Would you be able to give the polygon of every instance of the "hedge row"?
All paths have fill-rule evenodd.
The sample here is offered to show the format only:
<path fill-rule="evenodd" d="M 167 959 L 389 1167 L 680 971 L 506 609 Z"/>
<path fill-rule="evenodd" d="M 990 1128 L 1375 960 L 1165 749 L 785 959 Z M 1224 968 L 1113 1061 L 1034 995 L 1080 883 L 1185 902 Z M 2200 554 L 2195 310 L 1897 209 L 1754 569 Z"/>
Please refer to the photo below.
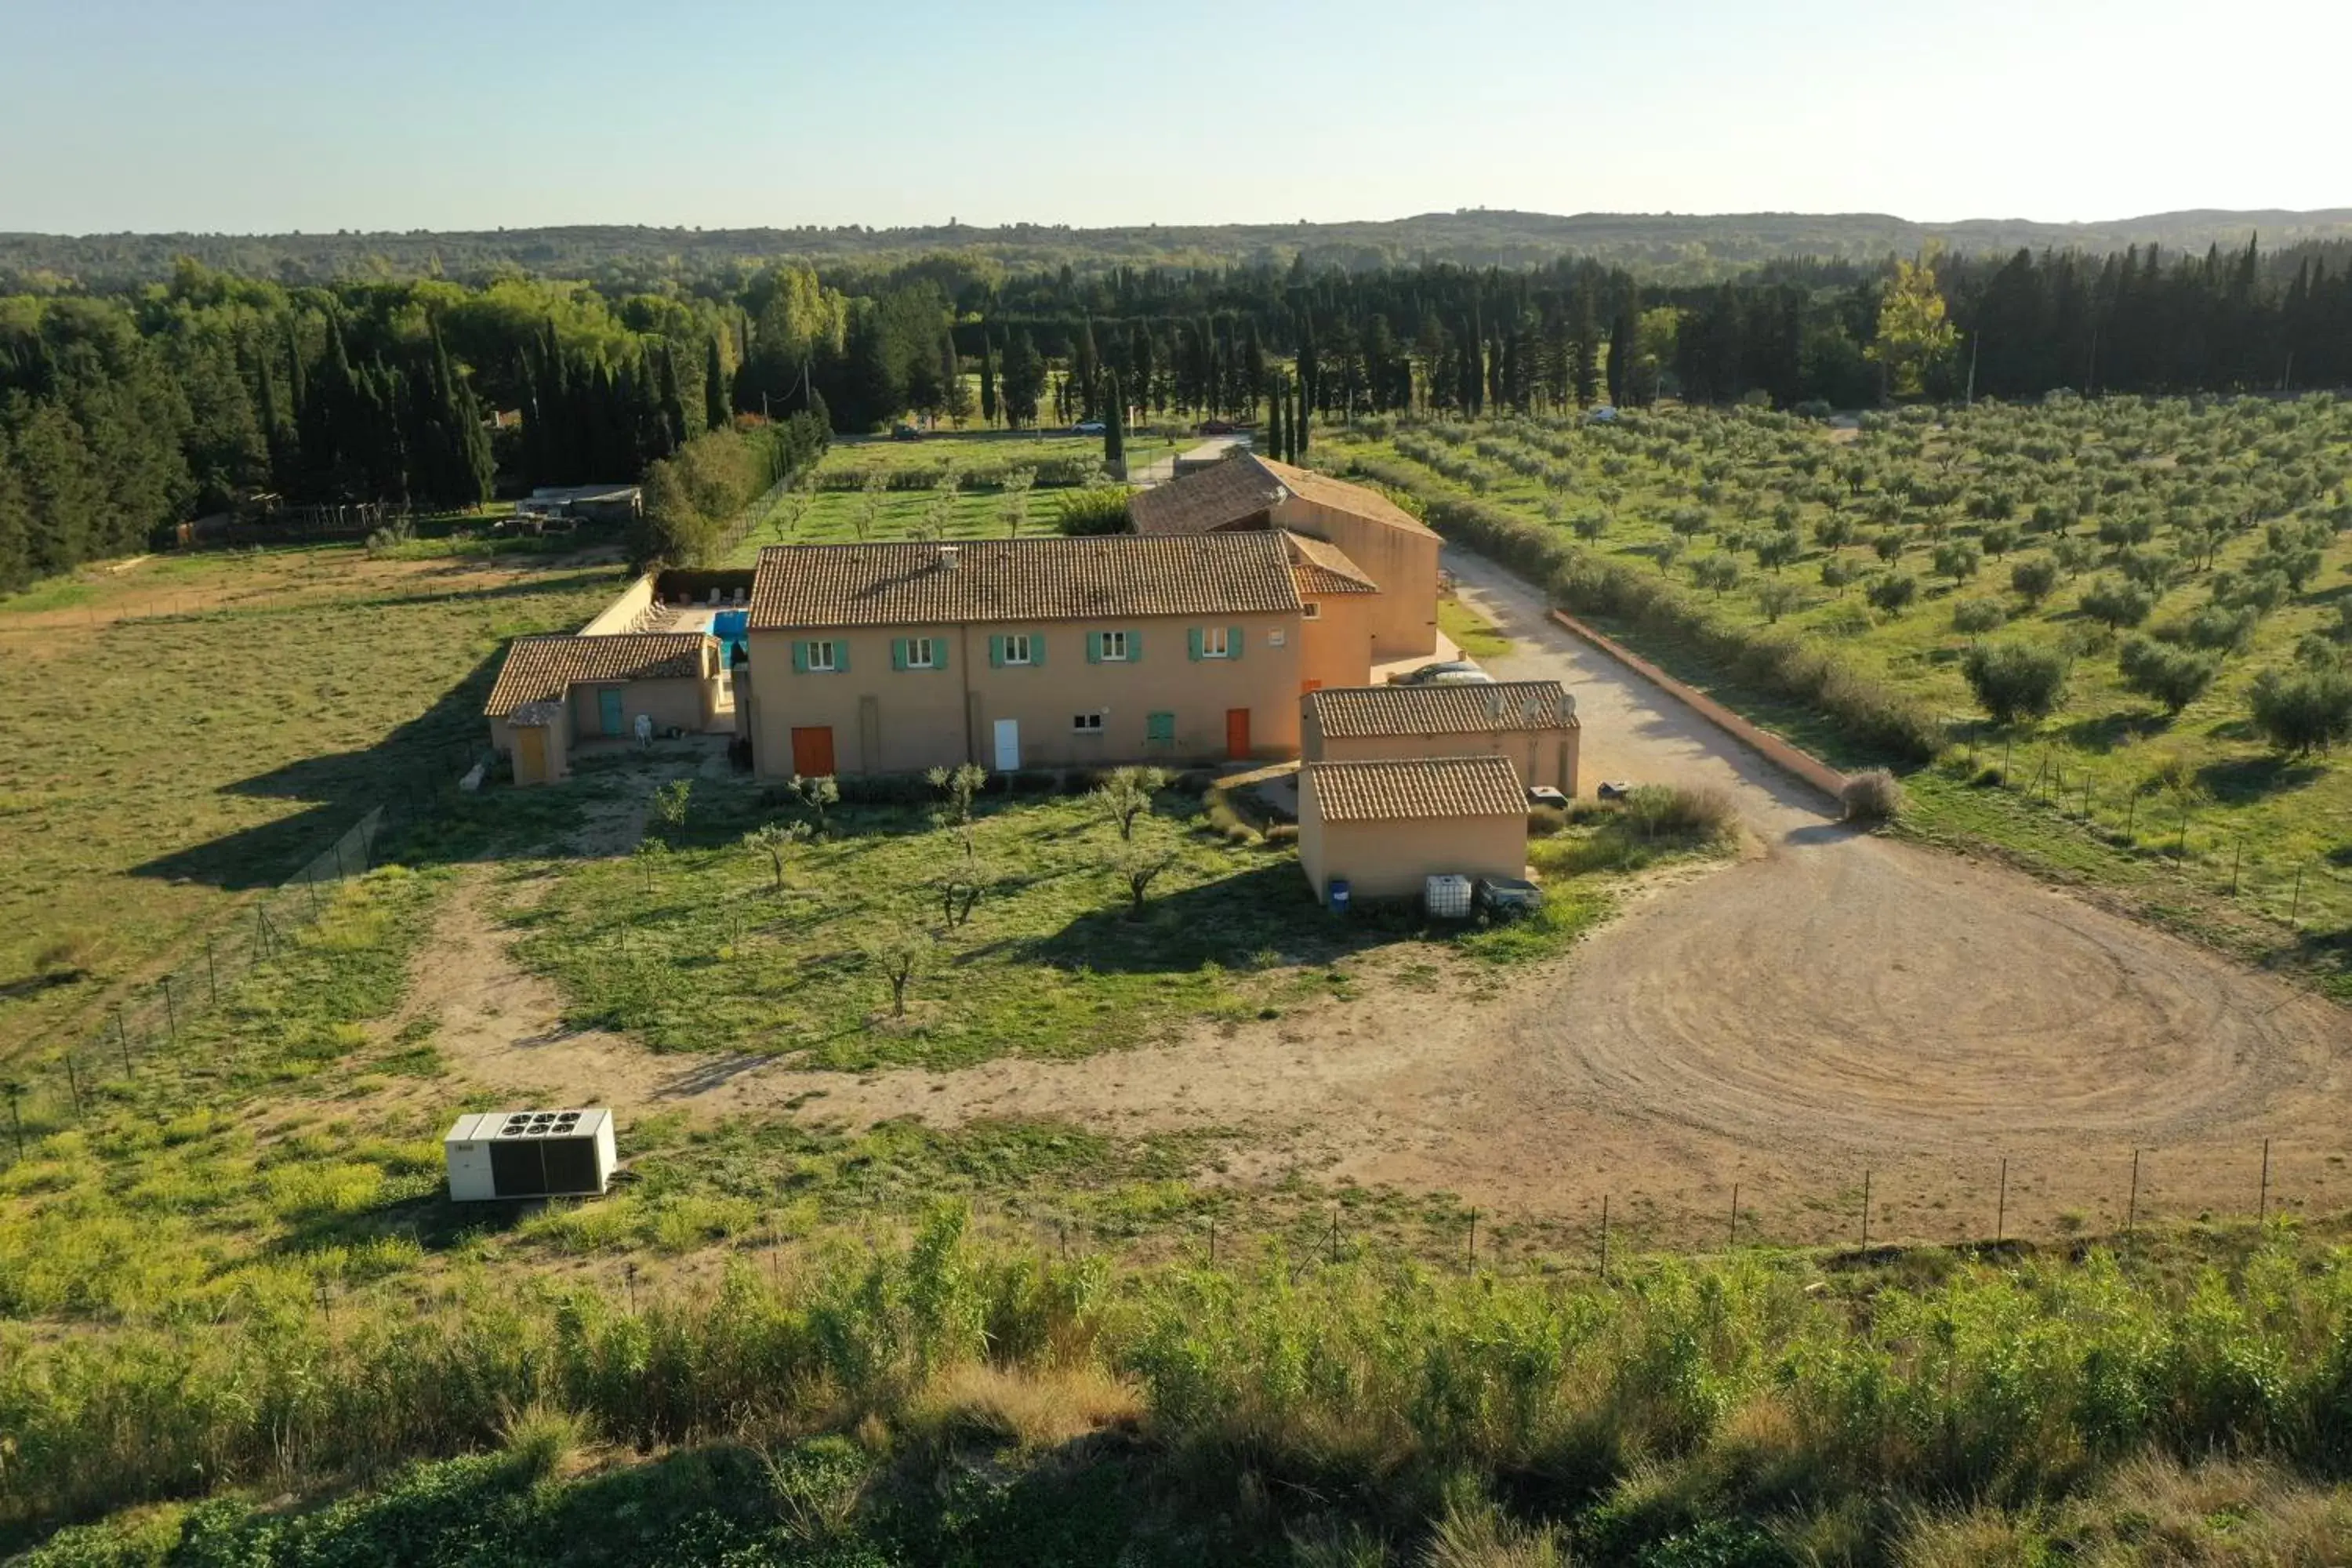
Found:
<path fill-rule="evenodd" d="M 1426 522 L 1444 535 L 1477 551 L 1538 585 L 1561 607 L 1580 615 L 1607 616 L 1649 635 L 1682 641 L 1719 674 L 1754 689 L 1802 703 L 1825 717 L 1850 743 L 1868 754 L 1923 763 L 1933 760 L 1946 742 L 1941 721 L 1907 697 L 1848 668 L 1832 653 L 1785 629 L 1744 626 L 1723 617 L 1661 575 L 1643 573 L 1582 547 L 1560 531 L 1522 519 L 1482 500 L 1431 493 L 1398 465 L 1361 459 L 1354 467 L 1360 476 L 1423 498 Z"/>
<path fill-rule="evenodd" d="M 814 487 L 820 491 L 862 491 L 869 475 L 877 471 L 885 477 L 884 489 L 891 491 L 914 491 L 932 489 L 952 473 L 959 477 L 961 488 L 966 490 L 1000 489 L 1012 471 L 1022 467 L 1034 470 L 1036 489 L 1083 487 L 1100 483 L 1107 468 L 1099 451 L 1090 450 L 1082 454 L 1047 458 L 1032 463 L 996 461 L 976 463 L 919 462 L 876 469 L 849 463 L 819 470 Z"/>

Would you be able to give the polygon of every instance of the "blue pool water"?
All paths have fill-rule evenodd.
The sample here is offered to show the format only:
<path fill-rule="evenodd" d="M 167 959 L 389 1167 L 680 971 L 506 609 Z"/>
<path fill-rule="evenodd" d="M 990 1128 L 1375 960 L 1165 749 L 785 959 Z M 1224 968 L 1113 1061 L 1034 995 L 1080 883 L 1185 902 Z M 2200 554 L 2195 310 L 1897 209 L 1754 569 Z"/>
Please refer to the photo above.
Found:
<path fill-rule="evenodd" d="M 748 653 L 748 610 L 721 610 L 713 615 L 711 635 L 723 642 L 723 658 L 730 665 L 737 660 L 739 653 Z"/>

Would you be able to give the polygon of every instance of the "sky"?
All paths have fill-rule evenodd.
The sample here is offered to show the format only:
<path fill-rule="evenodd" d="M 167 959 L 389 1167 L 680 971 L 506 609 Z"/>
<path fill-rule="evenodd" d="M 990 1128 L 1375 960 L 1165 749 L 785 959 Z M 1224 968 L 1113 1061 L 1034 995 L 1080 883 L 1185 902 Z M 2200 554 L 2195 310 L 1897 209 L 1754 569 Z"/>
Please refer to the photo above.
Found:
<path fill-rule="evenodd" d="M 1359 220 L 1478 206 L 1550 212 L 1881 212 L 1933 223 L 1976 216 L 2091 221 L 2192 208 L 2352 206 L 2338 107 L 2352 14 L 2348 0 L 1725 0 L 1402 4 L 1391 0 L 1207 1 L 1151 6 L 1052 1 L 731 4 L 718 0 L 0 0 L 0 230 L 269 232 L 633 223 L 713 227 L 1033 222 L 1083 226 Z"/>

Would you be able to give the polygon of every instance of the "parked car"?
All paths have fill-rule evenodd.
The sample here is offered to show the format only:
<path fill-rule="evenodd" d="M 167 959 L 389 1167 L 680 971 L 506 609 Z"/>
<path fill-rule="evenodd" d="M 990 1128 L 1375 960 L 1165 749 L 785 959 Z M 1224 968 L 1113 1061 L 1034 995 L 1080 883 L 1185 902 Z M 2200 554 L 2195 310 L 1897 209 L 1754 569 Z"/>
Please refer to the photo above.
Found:
<path fill-rule="evenodd" d="M 1087 420 L 1076 423 L 1072 427 L 1072 434 L 1082 436 L 1096 436 L 1105 434 L 1107 429 L 1106 422 L 1098 420 Z"/>
<path fill-rule="evenodd" d="M 1442 660 L 1423 665 L 1393 679 L 1392 683 L 1408 685 L 1492 683 L 1495 679 L 1474 662 L 1467 660 Z"/>
<path fill-rule="evenodd" d="M 1628 798 L 1636 786 L 1630 781 L 1602 781 L 1598 786 L 1596 792 L 1597 798 L 1603 801 L 1622 801 Z"/>
<path fill-rule="evenodd" d="M 909 442 L 921 440 L 921 432 L 915 426 L 904 423 L 895 426 L 891 433 L 891 437 L 894 441 Z"/>
<path fill-rule="evenodd" d="M 1547 806 L 1564 811 L 1568 808 L 1570 802 L 1566 795 L 1555 786 L 1539 784 L 1527 786 L 1526 795 L 1529 806 Z"/>
<path fill-rule="evenodd" d="M 1486 876 L 1476 879 L 1475 896 L 1478 906 L 1497 916 L 1514 916 L 1532 912 L 1541 907 L 1543 894 L 1537 885 L 1524 879 L 1504 876 Z"/>
<path fill-rule="evenodd" d="M 1212 419 L 1201 423 L 1197 427 L 1198 434 L 1204 436 L 1225 436 L 1234 434 L 1237 427 L 1232 422 L 1220 419 Z"/>

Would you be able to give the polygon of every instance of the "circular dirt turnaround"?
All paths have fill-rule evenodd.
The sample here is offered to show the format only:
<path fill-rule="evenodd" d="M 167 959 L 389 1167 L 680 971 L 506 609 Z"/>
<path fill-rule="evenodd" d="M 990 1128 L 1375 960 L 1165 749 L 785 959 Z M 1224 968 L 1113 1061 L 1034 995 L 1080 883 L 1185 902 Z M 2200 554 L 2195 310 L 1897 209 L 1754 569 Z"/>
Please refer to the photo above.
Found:
<path fill-rule="evenodd" d="M 2001 873 L 1881 841 L 1855 841 L 1832 853 L 1783 849 L 1712 879 L 1690 896 L 1635 915 L 1596 941 L 1560 998 L 1521 1025 L 1521 1041 L 1559 1089 L 1605 1108 L 1782 1149 L 1820 1143 L 1960 1150 L 2019 1135 L 2169 1141 L 2255 1121 L 2284 1102 L 2340 1089 L 2341 1033 L 2332 1012 L 2201 952 Z"/>

